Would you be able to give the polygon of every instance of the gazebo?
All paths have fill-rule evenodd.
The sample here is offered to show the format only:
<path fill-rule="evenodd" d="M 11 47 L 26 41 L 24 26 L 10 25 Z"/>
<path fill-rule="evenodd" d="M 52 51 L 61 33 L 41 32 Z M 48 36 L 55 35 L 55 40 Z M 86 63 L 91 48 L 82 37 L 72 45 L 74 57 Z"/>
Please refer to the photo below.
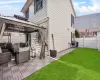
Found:
<path fill-rule="evenodd" d="M 8 32 L 15 32 L 24 33 L 26 36 L 26 42 L 29 44 L 27 45 L 31 45 L 31 40 L 30 42 L 31 38 L 30 35 L 32 34 L 30 33 L 38 32 L 39 36 L 40 34 L 41 45 L 42 43 L 41 47 L 42 45 L 40 55 L 40 59 L 45 58 L 45 29 L 47 28 L 41 27 L 40 27 L 37 25 L 28 21 L 20 20 L 13 17 L 0 16 L 0 37 L 1 39 L 5 31 Z M 23 56 L 24 58 L 24 55 Z"/>

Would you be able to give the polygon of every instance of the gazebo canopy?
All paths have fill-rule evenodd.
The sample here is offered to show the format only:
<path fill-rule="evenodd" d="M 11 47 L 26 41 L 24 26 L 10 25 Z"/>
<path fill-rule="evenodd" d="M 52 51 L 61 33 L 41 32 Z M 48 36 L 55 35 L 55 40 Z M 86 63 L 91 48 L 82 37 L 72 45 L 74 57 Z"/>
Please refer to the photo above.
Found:
<path fill-rule="evenodd" d="M 40 34 L 41 38 L 42 46 L 40 55 L 40 59 L 45 58 L 45 44 L 44 46 L 45 42 L 45 31 L 44 33 L 45 28 L 44 27 L 40 27 L 37 25 L 33 23 L 26 21 L 21 20 L 11 17 L 0 16 L 0 37 L 1 39 L 4 34 L 4 31 L 11 32 L 19 32 L 24 33 L 28 34 L 26 33 L 38 32 Z"/>
<path fill-rule="evenodd" d="M 2 30 L 2 26 L 5 22 L 5 27 L 6 25 L 5 30 L 5 31 L 16 32 L 27 33 L 31 33 L 36 31 L 40 29 L 46 29 L 44 27 L 40 27 L 37 25 L 33 23 L 26 21 L 21 20 L 11 17 L 0 16 L 0 21 L 1 27 L 0 25 L 0 30 Z"/>

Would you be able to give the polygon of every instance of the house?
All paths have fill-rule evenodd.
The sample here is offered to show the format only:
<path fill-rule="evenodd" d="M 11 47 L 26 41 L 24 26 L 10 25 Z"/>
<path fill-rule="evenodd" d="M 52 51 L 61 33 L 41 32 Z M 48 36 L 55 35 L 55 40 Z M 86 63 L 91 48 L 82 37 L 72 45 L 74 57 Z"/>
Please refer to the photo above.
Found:
<path fill-rule="evenodd" d="M 78 16 L 75 18 L 75 22 L 74 25 L 75 29 L 82 30 L 89 30 L 90 34 L 94 35 L 93 36 L 97 35 L 97 34 L 100 30 L 99 31 L 100 27 L 100 13 L 97 13 L 95 14 L 86 15 L 82 16 Z M 89 35 L 88 34 L 88 36 L 89 36 Z"/>
<path fill-rule="evenodd" d="M 48 51 L 54 49 L 53 46 L 53 41 L 55 45 L 55 49 L 59 52 L 69 48 L 69 43 L 71 43 L 72 38 L 74 30 L 73 26 L 74 22 L 75 12 L 73 8 L 72 1 L 70 0 L 27 0 L 27 1 L 21 11 L 24 13 L 25 18 L 19 16 L 11 17 L 0 16 L 0 31 L 1 29 L 0 36 L 0 40 L 5 35 L 12 36 L 8 33 L 16 32 L 19 34 L 19 38 L 23 38 L 20 35 L 20 33 L 25 35 L 24 36 L 23 41 L 18 41 L 17 45 L 15 40 L 17 38 L 15 35 L 17 34 L 12 35 L 16 37 L 13 41 L 8 42 L 7 44 L 3 42 L 3 44 L 1 44 L 0 57 L 0 80 L 7 79 L 9 78 L 9 80 L 17 79 L 22 80 L 28 76 L 32 74 L 52 61 L 54 61 L 49 57 L 46 58 L 47 59 L 42 60 L 38 60 L 38 55 L 39 55 L 40 59 L 45 58 L 45 44 L 46 46 L 45 42 L 47 43 Z M 34 54 L 37 53 L 38 53 L 37 55 Z M 5 33 L 6 31 L 7 33 L 7 34 Z M 16 65 L 19 64 L 21 65 Z M 27 20 L 28 18 L 28 22 Z M 61 53 L 60 55 L 62 55 Z M 23 42 L 25 43 L 22 43 Z M 13 43 L 15 44 L 12 44 Z M 35 57 L 37 58 L 34 58 Z M 33 58 L 35 59 L 32 59 Z M 30 60 L 31 59 L 33 60 Z"/>
<path fill-rule="evenodd" d="M 77 29 L 80 35 L 80 38 L 86 37 L 84 38 L 89 37 L 96 37 L 97 35 L 97 33 L 88 29 Z"/>
<path fill-rule="evenodd" d="M 74 29 L 73 26 L 74 22 L 74 18 L 76 15 L 73 7 L 72 0 L 27 0 L 27 1 L 23 7 L 21 11 L 28 20 L 42 27 L 45 27 L 46 28 L 45 33 L 46 38 L 46 42 L 48 45 L 48 50 L 52 50 L 53 48 L 53 42 L 52 35 L 54 38 L 54 43 L 55 49 L 59 52 L 69 48 L 69 43 L 71 43 L 73 33 Z"/>

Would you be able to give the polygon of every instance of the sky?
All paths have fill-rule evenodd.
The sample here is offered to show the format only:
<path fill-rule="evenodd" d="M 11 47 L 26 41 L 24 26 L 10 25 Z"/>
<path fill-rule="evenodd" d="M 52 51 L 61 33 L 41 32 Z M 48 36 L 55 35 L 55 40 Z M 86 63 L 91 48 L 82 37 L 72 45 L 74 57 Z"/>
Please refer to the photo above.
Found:
<path fill-rule="evenodd" d="M 23 14 L 20 12 L 26 1 L 27 0 L 0 0 L 0 14 L 2 15 L 9 16 L 13 16 L 14 14 L 21 15 Z"/>
<path fill-rule="evenodd" d="M 76 12 L 77 16 L 88 15 L 89 14 L 100 13 L 100 0 L 73 0 L 74 7 Z"/>
<path fill-rule="evenodd" d="M 75 11 L 77 15 L 77 16 L 88 15 L 89 14 L 100 13 L 100 0 L 73 0 L 73 6 L 74 4 Z M 20 12 L 26 1 L 27 0 L 0 0 L 0 14 L 8 16 L 13 16 L 14 14 L 21 15 L 23 14 Z"/>

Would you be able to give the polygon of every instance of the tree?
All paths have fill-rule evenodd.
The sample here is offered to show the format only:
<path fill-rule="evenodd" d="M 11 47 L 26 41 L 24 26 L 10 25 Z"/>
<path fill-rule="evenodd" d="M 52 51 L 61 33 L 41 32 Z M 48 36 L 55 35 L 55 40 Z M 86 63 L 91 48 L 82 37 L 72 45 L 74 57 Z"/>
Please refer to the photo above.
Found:
<path fill-rule="evenodd" d="M 75 36 L 76 38 L 80 38 L 80 34 L 79 34 L 78 30 L 75 30 Z"/>

